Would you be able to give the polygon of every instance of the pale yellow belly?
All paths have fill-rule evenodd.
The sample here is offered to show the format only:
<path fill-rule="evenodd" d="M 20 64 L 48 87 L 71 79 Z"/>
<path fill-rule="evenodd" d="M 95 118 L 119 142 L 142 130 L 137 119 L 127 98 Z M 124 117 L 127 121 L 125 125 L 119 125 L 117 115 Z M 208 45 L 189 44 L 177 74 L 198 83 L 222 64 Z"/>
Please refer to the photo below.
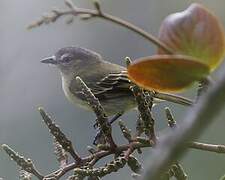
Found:
<path fill-rule="evenodd" d="M 62 78 L 62 88 L 67 99 L 72 103 L 82 108 L 86 109 L 90 111 L 91 110 L 90 106 L 88 106 L 87 102 L 84 101 L 78 98 L 72 93 L 71 92 L 69 89 L 69 85 L 67 80 L 66 82 L 64 78 Z"/>

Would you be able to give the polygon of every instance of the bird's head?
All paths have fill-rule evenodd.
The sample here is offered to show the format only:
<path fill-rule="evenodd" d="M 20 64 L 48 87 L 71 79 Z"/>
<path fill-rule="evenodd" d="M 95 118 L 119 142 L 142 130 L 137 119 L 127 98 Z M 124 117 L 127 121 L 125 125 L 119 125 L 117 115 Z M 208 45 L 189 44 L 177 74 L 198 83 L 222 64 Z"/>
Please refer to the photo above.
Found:
<path fill-rule="evenodd" d="M 101 56 L 95 52 L 88 49 L 83 48 L 79 47 L 64 47 L 66 48 L 62 48 L 56 52 L 53 56 L 42 59 L 41 62 L 43 63 L 56 65 L 62 72 L 65 72 L 73 70 L 79 70 L 80 68 L 84 68 L 91 65 L 93 63 L 95 63 L 101 60 Z"/>

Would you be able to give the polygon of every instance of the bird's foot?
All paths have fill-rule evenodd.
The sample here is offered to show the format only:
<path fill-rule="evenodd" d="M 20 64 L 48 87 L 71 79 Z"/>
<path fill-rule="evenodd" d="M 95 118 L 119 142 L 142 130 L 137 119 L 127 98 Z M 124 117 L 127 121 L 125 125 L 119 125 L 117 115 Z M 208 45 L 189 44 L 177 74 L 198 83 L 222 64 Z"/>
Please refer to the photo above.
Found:
<path fill-rule="evenodd" d="M 102 145 L 104 141 L 105 143 L 105 138 L 101 130 L 99 129 L 98 130 L 94 138 L 93 144 L 96 145 L 101 143 Z M 120 112 L 118 113 L 112 117 L 113 118 L 109 120 L 110 125 L 111 124 L 115 122 L 118 118 L 122 116 L 124 112 Z M 96 123 L 93 125 L 94 129 L 95 129 L 99 128 L 99 125 L 96 119 Z"/>
<path fill-rule="evenodd" d="M 117 120 L 120 119 L 118 118 L 122 116 L 124 112 L 120 112 L 118 113 L 112 117 L 113 118 L 109 120 L 109 123 L 112 124 Z"/>
<path fill-rule="evenodd" d="M 99 126 L 97 120 L 96 120 L 93 126 L 94 129 L 97 129 Z"/>
<path fill-rule="evenodd" d="M 106 143 L 105 138 L 105 137 L 102 132 L 101 130 L 98 130 L 94 138 L 93 145 L 104 144 Z"/>
<path fill-rule="evenodd" d="M 118 118 L 122 116 L 124 112 L 120 112 L 118 113 L 112 117 L 109 121 L 110 124 L 114 123 Z M 99 127 L 97 120 L 96 121 L 93 126 L 95 130 L 96 129 Z"/>

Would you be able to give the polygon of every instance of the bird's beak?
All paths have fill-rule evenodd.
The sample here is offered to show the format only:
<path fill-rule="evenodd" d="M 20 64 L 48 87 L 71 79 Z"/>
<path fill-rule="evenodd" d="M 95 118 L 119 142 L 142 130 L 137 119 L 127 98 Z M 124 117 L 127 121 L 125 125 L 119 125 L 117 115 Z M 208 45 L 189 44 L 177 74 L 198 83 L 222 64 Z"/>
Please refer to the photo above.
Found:
<path fill-rule="evenodd" d="M 54 56 L 50 56 L 52 57 L 48 57 L 41 60 L 41 63 L 52 64 L 56 65 L 57 64 L 59 63 L 56 61 L 56 57 Z"/>

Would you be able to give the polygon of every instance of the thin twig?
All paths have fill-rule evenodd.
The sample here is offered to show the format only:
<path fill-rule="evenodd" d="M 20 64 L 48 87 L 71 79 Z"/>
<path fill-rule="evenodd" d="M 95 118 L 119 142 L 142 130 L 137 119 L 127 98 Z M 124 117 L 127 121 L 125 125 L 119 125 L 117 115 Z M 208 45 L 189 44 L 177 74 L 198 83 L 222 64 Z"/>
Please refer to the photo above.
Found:
<path fill-rule="evenodd" d="M 132 139 L 131 130 L 129 129 L 128 128 L 123 121 L 120 120 L 118 124 L 119 124 L 120 128 L 120 129 L 122 133 L 126 140 L 127 138 L 128 142 L 132 142 Z"/>
<path fill-rule="evenodd" d="M 178 180 L 186 180 L 187 179 L 187 175 L 184 170 L 182 166 L 178 163 L 174 163 L 176 164 L 172 165 L 172 167 L 171 167 L 174 173 L 174 177 Z"/>
<path fill-rule="evenodd" d="M 198 142 L 190 142 L 189 144 L 188 142 L 188 147 L 194 149 L 196 149 L 206 151 L 218 153 L 225 153 L 225 145 L 211 144 L 202 143 Z"/>
<path fill-rule="evenodd" d="M 211 144 L 202 143 L 198 142 L 189 142 L 191 143 L 187 143 L 189 148 L 191 148 L 201 150 L 213 152 L 220 153 L 225 153 L 225 145 Z M 165 109 L 168 122 L 169 127 L 174 128 L 172 129 L 177 128 L 177 125 L 175 120 L 170 109 L 167 106 Z"/>
<path fill-rule="evenodd" d="M 74 149 L 72 145 L 72 143 L 60 129 L 59 126 L 56 125 L 48 114 L 40 107 L 39 109 L 38 109 L 42 117 L 42 118 L 49 129 L 51 134 L 55 137 L 56 141 L 62 146 L 65 151 L 69 152 L 74 159 L 77 163 L 81 162 L 82 159 L 81 158 L 78 154 Z"/>
<path fill-rule="evenodd" d="M 151 147 L 151 144 L 144 144 L 137 142 L 131 142 L 133 143 L 125 144 L 121 145 L 116 147 L 115 152 L 113 152 L 110 150 L 102 150 L 98 152 L 95 153 L 94 156 L 92 155 L 87 156 L 82 159 L 83 164 L 87 164 L 86 163 L 91 161 L 94 160 L 92 164 L 93 165 L 99 161 L 101 159 L 117 152 L 118 154 L 123 152 L 127 150 L 132 146 L 132 149 L 136 149 L 146 147 Z M 74 163 L 71 163 L 62 168 L 57 170 L 46 176 L 47 177 L 57 177 L 58 179 L 68 172 L 69 171 L 75 169 L 73 168 L 78 168 L 81 166 L 76 163 L 72 162 Z"/>
<path fill-rule="evenodd" d="M 45 176 L 45 178 L 50 177 L 48 178 L 53 177 L 58 178 L 58 179 L 67 173 L 75 168 L 79 168 L 81 165 L 91 161 L 94 159 L 93 164 L 91 165 L 93 165 L 101 159 L 105 157 L 115 153 L 109 150 L 108 151 L 102 150 L 98 152 L 95 152 L 94 156 L 92 155 L 87 156 L 82 159 L 82 164 L 80 162 L 80 164 L 73 162 L 53 172 L 46 176 Z M 193 142 L 189 144 L 189 148 L 198 149 L 200 150 L 213 152 L 220 153 L 225 153 L 225 146 L 221 145 L 217 145 L 207 144 L 197 142 Z M 153 145 L 149 143 L 148 139 L 142 139 L 142 142 L 139 137 L 139 142 L 135 141 L 131 143 L 118 146 L 115 151 L 119 153 L 126 151 L 132 146 L 132 149 L 137 149 L 146 147 L 150 147 Z M 43 179 L 44 177 L 44 176 L 39 173 L 32 173 L 37 175 L 34 176 L 40 177 L 37 179 Z"/>
<path fill-rule="evenodd" d="M 135 173 L 141 173 L 143 169 L 142 165 L 141 164 L 136 157 L 135 157 L 131 155 L 132 156 L 129 156 L 127 163 L 131 170 Z"/>
<path fill-rule="evenodd" d="M 169 170 L 172 171 L 174 177 L 178 180 L 186 180 L 187 178 L 187 174 L 185 172 L 183 167 L 182 166 L 179 162 L 174 162 L 176 163 L 172 164 Z M 167 108 L 166 106 L 165 110 L 168 123 L 168 126 L 172 129 L 174 129 L 178 127 L 171 111 L 168 106 Z M 193 143 L 195 143 L 194 141 Z"/>
<path fill-rule="evenodd" d="M 83 168 L 76 168 L 74 169 L 74 173 L 79 174 L 85 177 L 86 176 L 93 176 L 102 177 L 113 172 L 117 172 L 119 169 L 123 168 L 126 163 L 126 159 L 122 156 L 120 157 L 119 157 L 112 161 L 106 164 L 105 166 L 97 168 L 91 168 L 87 167 Z"/>
<path fill-rule="evenodd" d="M 218 153 L 225 153 L 225 146 L 221 145 L 215 145 L 203 143 L 195 142 L 190 143 L 192 144 L 187 144 L 189 148 L 206 151 Z M 152 144 L 149 143 L 148 139 L 142 139 L 142 141 L 141 142 L 139 137 L 139 142 L 134 141 L 134 142 L 131 143 L 118 146 L 115 151 L 119 153 L 126 151 L 132 146 L 133 151 L 134 150 L 136 149 L 148 147 L 152 147 Z M 115 153 L 109 150 L 105 151 L 103 150 L 98 152 L 96 152 L 93 157 L 93 155 L 88 156 L 83 158 L 83 164 L 84 164 L 93 160 L 92 165 L 93 165 L 99 161 L 99 160 L 112 154 L 114 154 Z M 58 178 L 62 177 L 64 174 L 73 169 L 77 167 L 81 167 L 79 165 L 75 163 L 71 163 L 62 168 L 58 170 L 57 170 L 46 177 L 50 177 L 53 175 Z"/>
<path fill-rule="evenodd" d="M 7 145 L 5 144 L 3 144 L 2 147 L 4 151 L 8 154 L 10 158 L 16 162 L 18 166 L 19 166 L 24 170 L 29 173 L 33 174 L 35 176 L 39 179 L 42 180 L 44 177 L 35 167 L 31 159 L 27 159 L 24 157 L 20 155 L 15 151 Z"/>
<path fill-rule="evenodd" d="M 60 11 L 56 10 L 53 10 L 51 15 L 42 17 L 40 20 L 36 21 L 27 27 L 30 29 L 39 26 L 43 24 L 47 24 L 51 22 L 55 22 L 56 20 L 62 16 L 68 15 L 79 16 L 82 18 L 82 15 L 88 15 L 88 19 L 94 18 L 97 17 L 114 23 L 122 26 L 138 34 L 151 42 L 169 54 L 173 54 L 174 52 L 173 50 L 166 45 L 151 34 L 138 27 L 133 24 L 119 18 L 103 12 L 102 12 L 99 2 L 98 4 L 94 3 L 96 10 L 87 9 L 81 8 L 76 7 L 70 0 L 66 0 L 65 2 L 69 9 L 69 10 Z"/>
<path fill-rule="evenodd" d="M 171 128 L 176 128 L 177 126 L 176 122 L 174 118 L 170 109 L 168 108 L 170 107 L 166 107 L 165 110 L 168 123 L 168 126 Z"/>

